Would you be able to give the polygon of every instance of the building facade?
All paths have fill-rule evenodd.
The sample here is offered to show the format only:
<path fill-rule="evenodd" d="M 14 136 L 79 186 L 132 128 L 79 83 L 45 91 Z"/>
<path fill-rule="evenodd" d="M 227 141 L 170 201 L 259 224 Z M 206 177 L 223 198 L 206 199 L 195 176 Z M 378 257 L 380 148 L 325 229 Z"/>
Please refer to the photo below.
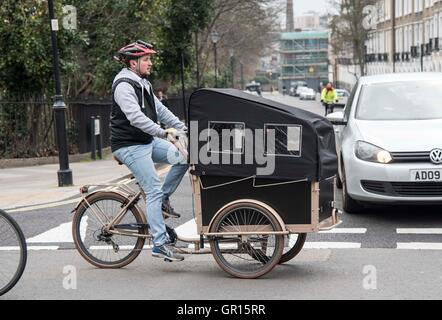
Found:
<path fill-rule="evenodd" d="M 379 0 L 377 5 L 375 26 L 369 33 L 366 43 L 366 60 L 367 64 L 366 73 L 370 75 L 397 72 L 442 71 L 442 54 L 441 50 L 442 40 L 442 0 Z"/>
<path fill-rule="evenodd" d="M 281 33 L 280 42 L 280 62 L 281 66 L 280 87 L 285 86 L 288 90 L 296 81 L 305 80 L 311 88 L 317 90 L 321 82 L 324 83 L 328 81 L 329 73 L 329 61 L 328 57 L 329 43 L 329 31 L 301 31 L 299 32 L 289 32 Z"/>

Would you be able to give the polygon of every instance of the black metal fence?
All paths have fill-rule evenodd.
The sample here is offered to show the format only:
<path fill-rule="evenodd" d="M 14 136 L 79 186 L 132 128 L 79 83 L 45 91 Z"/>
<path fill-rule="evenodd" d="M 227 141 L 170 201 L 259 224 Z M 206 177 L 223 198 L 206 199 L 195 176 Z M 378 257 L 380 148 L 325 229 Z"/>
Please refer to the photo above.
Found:
<path fill-rule="evenodd" d="M 57 154 L 53 109 L 52 111 L 53 102 L 42 98 L 27 98 L 20 101 L 12 99 L 0 99 L 0 158 L 19 158 L 52 156 Z M 110 143 L 110 130 L 109 126 L 111 109 L 111 99 L 90 99 L 71 101 L 67 101 L 66 121 L 70 154 L 91 152 L 91 125 L 90 120 L 92 116 L 101 116 L 100 129 L 103 141 L 103 147 L 108 147 Z M 174 97 L 162 102 L 180 119 L 185 119 L 185 111 L 181 97 Z M 189 96 L 185 96 L 187 102 Z"/>
<path fill-rule="evenodd" d="M 52 102 L 49 102 L 42 98 L 30 98 L 19 101 L 12 99 L 5 99 L 0 102 L 0 158 L 33 157 L 50 156 L 55 154 L 56 139 L 54 131 L 54 119 L 52 109 Z M 67 117 L 67 123 L 69 139 L 75 144 L 75 136 L 71 136 L 74 132 L 73 127 L 72 114 L 68 108 Z"/>
<path fill-rule="evenodd" d="M 107 147 L 110 146 L 110 128 L 109 128 L 111 109 L 111 101 L 107 99 L 99 100 L 93 99 L 91 100 L 83 100 L 70 103 L 70 111 L 72 114 L 74 121 L 74 129 L 76 137 L 76 147 L 78 153 L 86 153 L 91 151 L 91 117 L 100 117 L 100 134 L 102 135 L 103 147 Z"/>

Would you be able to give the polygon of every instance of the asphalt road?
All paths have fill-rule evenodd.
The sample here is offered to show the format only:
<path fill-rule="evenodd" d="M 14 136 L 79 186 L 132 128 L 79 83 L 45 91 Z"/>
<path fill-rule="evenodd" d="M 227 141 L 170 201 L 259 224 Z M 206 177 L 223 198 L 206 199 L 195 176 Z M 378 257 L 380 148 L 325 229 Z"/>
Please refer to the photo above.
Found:
<path fill-rule="evenodd" d="M 440 299 L 442 292 L 442 216 L 440 207 L 401 207 L 371 208 L 357 215 L 341 214 L 342 224 L 332 233 L 321 233 L 308 236 L 305 248 L 300 255 L 286 265 L 278 266 L 269 274 L 258 280 L 238 280 L 227 275 L 219 268 L 211 255 L 188 255 L 183 263 L 168 263 L 152 258 L 149 250 L 144 251 L 131 265 L 119 270 L 100 270 L 90 265 L 78 254 L 70 237 L 71 211 L 75 203 L 54 207 L 11 213 L 23 229 L 29 248 L 27 268 L 21 280 L 14 289 L 0 299 L 215 299 L 260 299 L 264 300 L 281 299 Z M 181 219 L 173 221 L 171 225 L 175 227 L 193 219 L 193 212 L 189 179 L 187 175 L 172 199 L 173 204 L 182 215 Z M 323 112 L 318 102 L 300 101 L 296 98 L 277 96 L 282 102 L 316 112 Z M 400 249 L 409 244 L 433 244 L 433 250 L 414 250 Z M 341 195 L 338 190 L 336 197 L 338 208 L 341 202 Z"/>

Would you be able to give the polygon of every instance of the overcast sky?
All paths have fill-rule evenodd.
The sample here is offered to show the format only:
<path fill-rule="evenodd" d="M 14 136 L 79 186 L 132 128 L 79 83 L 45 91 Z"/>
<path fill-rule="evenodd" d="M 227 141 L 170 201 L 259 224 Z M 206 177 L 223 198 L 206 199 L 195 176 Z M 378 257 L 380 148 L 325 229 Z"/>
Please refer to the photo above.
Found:
<path fill-rule="evenodd" d="M 316 11 L 322 13 L 326 13 L 329 6 L 329 0 L 293 0 L 294 4 L 294 15 L 296 16 L 301 15 L 308 11 Z M 285 25 L 286 6 L 287 0 L 279 0 L 280 3 L 283 9 L 281 13 L 280 19 L 281 25 L 284 29 Z"/>
<path fill-rule="evenodd" d="M 326 9 L 328 5 L 328 1 L 326 0 L 294 0 L 294 14 L 296 15 L 300 15 L 307 11 L 308 11 L 312 10 L 322 12 L 322 13 L 326 12 Z M 286 1 L 282 0 L 284 4 Z"/>

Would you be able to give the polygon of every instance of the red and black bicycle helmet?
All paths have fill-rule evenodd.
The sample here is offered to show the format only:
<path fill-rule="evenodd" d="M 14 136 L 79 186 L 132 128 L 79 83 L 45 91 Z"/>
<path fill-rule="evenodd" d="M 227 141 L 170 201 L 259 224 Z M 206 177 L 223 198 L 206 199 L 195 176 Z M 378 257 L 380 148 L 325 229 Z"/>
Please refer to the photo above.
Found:
<path fill-rule="evenodd" d="M 153 45 L 150 44 L 141 40 L 137 40 L 137 41 L 126 46 L 118 50 L 117 54 L 114 58 L 119 62 L 126 63 L 131 60 L 136 60 L 144 56 L 151 54 L 156 54 L 157 52 L 153 49 Z"/>

